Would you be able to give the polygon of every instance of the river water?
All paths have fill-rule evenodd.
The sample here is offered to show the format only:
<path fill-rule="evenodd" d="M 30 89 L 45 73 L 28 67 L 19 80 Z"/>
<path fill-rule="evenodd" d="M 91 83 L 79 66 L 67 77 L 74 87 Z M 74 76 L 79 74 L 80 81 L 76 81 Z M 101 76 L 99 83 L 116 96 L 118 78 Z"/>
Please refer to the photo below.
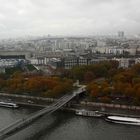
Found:
<path fill-rule="evenodd" d="M 13 135 L 8 138 L 5 139 L 8 140 L 140 140 L 140 126 L 136 126 L 126 125 L 117 124 L 109 123 L 101 119 L 97 118 L 93 118 L 77 116 L 71 113 L 64 112 L 60 111 L 58 111 L 48 116 L 44 116 L 26 128 Z M 15 121 L 23 117 L 28 115 L 33 112 L 37 110 L 36 109 L 26 108 L 13 109 L 3 108 L 1 106 L 0 111 L 0 127 L 1 129 L 6 126 Z"/>

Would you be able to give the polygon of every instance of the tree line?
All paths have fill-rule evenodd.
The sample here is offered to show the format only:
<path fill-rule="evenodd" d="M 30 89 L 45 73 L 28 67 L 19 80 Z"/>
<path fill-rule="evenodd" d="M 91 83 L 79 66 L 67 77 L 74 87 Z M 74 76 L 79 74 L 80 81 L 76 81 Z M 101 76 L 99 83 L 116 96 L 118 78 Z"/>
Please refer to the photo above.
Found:
<path fill-rule="evenodd" d="M 120 68 L 119 66 L 119 62 L 117 61 L 112 60 L 110 61 L 103 61 L 99 63 L 91 65 L 81 66 L 77 66 L 73 68 L 70 70 L 61 70 L 61 76 L 66 77 L 66 76 L 73 79 L 79 79 L 81 83 L 87 84 L 87 90 L 89 98 L 93 100 L 98 100 L 104 102 L 110 102 L 114 99 L 119 98 L 124 102 L 138 105 L 139 104 L 140 106 L 140 64 L 136 64 L 133 66 L 129 68 Z"/>
<path fill-rule="evenodd" d="M 73 81 L 69 79 L 65 78 L 55 77 L 50 77 L 42 75 L 26 75 L 23 73 L 19 72 L 15 72 L 15 73 L 11 75 L 11 76 L 7 78 L 6 76 L 0 75 L 0 90 L 4 92 L 20 94 L 26 94 L 38 96 L 52 97 L 56 97 L 66 93 L 72 90 L 73 86 Z"/>

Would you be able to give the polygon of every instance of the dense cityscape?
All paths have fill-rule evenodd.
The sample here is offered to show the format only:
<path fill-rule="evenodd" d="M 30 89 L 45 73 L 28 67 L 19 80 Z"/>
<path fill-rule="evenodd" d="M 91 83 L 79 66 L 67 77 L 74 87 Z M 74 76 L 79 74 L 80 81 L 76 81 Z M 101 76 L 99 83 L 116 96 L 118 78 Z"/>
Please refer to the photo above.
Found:
<path fill-rule="evenodd" d="M 126 116 L 139 115 L 140 105 L 140 56 L 140 41 L 139 37 L 126 37 L 123 31 L 119 31 L 117 36 L 108 36 L 86 37 L 53 37 L 49 35 L 46 37 L 32 37 L 24 39 L 4 39 L 0 41 L 0 79 L 1 101 L 2 101 L 11 100 L 15 103 L 37 106 L 43 106 L 53 101 L 76 89 L 79 84 L 86 85 L 86 94 L 82 98 L 75 101 L 69 106 L 75 109 L 79 108 L 74 104 L 79 104 L 83 109 L 82 105 L 91 111 L 98 107 L 98 110 L 108 112 L 107 109 L 111 109 L 110 113 L 118 113 L 114 110 L 118 108 L 120 112 L 124 110 L 131 110 Z M 22 126 L 14 126 L 18 128 Z M 46 97 L 47 101 L 44 101 Z"/>
<path fill-rule="evenodd" d="M 62 0 L 49 0 L 45 1 L 33 0 L 0 0 L 1 3 L 0 8 L 0 115 L 0 140 L 84 140 L 140 140 L 140 132 L 139 128 L 140 124 L 140 47 L 139 16 L 140 12 L 139 8 L 140 0 L 130 0 L 126 1 L 116 0 L 75 0 L 70 0 L 66 1 Z"/>
<path fill-rule="evenodd" d="M 17 39 L 1 40 L 0 43 L 0 47 L 1 51 L 0 54 L 1 60 L 0 64 L 1 68 L 7 67 L 11 65 L 15 65 L 17 64 L 17 60 L 21 60 L 22 59 L 31 64 L 41 66 L 49 66 L 54 69 L 59 68 L 69 69 L 76 65 L 85 65 L 94 64 L 104 60 L 115 60 L 119 62 L 119 66 L 125 68 L 126 68 L 134 64 L 139 63 L 140 47 L 140 39 L 137 37 L 125 37 L 123 30 L 122 32 L 118 32 L 118 36 L 114 36 L 110 37 L 106 36 L 90 37 L 52 37 L 49 35 L 46 37 L 41 37 L 29 39 Z M 46 69 L 51 73 L 47 67 Z"/>

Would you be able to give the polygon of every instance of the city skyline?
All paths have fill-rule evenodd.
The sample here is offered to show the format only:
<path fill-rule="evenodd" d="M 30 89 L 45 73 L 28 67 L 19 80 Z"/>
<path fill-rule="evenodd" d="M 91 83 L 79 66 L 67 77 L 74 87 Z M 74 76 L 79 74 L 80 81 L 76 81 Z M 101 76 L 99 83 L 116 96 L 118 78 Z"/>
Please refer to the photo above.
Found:
<path fill-rule="evenodd" d="M 138 0 L 133 1 L 133 0 L 92 0 L 52 0 L 54 1 L 48 0 L 43 1 L 37 0 L 0 0 L 1 3 L 0 8 L 0 34 L 1 38 L 16 37 L 24 36 L 29 35 L 37 36 L 50 34 L 53 35 L 62 35 L 66 36 L 77 35 L 79 36 L 84 35 L 112 35 L 117 34 L 118 31 L 123 31 L 129 35 L 134 35 L 139 34 L 140 21 L 139 16 L 140 12 L 139 7 L 140 1 Z"/>

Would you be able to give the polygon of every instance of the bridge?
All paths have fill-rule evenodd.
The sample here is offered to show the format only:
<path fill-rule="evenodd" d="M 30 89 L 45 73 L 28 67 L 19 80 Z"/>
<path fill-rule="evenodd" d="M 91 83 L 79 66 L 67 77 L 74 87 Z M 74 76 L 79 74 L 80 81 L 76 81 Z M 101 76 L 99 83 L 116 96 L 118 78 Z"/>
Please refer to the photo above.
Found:
<path fill-rule="evenodd" d="M 74 91 L 70 94 L 70 93 L 65 95 L 60 98 L 55 102 L 41 110 L 30 115 L 21 119 L 20 119 L 12 124 L 11 124 L 5 128 L 1 130 L 0 131 L 0 140 L 2 140 L 17 132 L 22 129 L 29 125 L 33 122 L 39 118 L 44 115 L 49 115 L 57 110 L 63 106 L 75 97 L 84 92 L 85 92 L 85 86 L 80 86 L 79 88 Z"/>

